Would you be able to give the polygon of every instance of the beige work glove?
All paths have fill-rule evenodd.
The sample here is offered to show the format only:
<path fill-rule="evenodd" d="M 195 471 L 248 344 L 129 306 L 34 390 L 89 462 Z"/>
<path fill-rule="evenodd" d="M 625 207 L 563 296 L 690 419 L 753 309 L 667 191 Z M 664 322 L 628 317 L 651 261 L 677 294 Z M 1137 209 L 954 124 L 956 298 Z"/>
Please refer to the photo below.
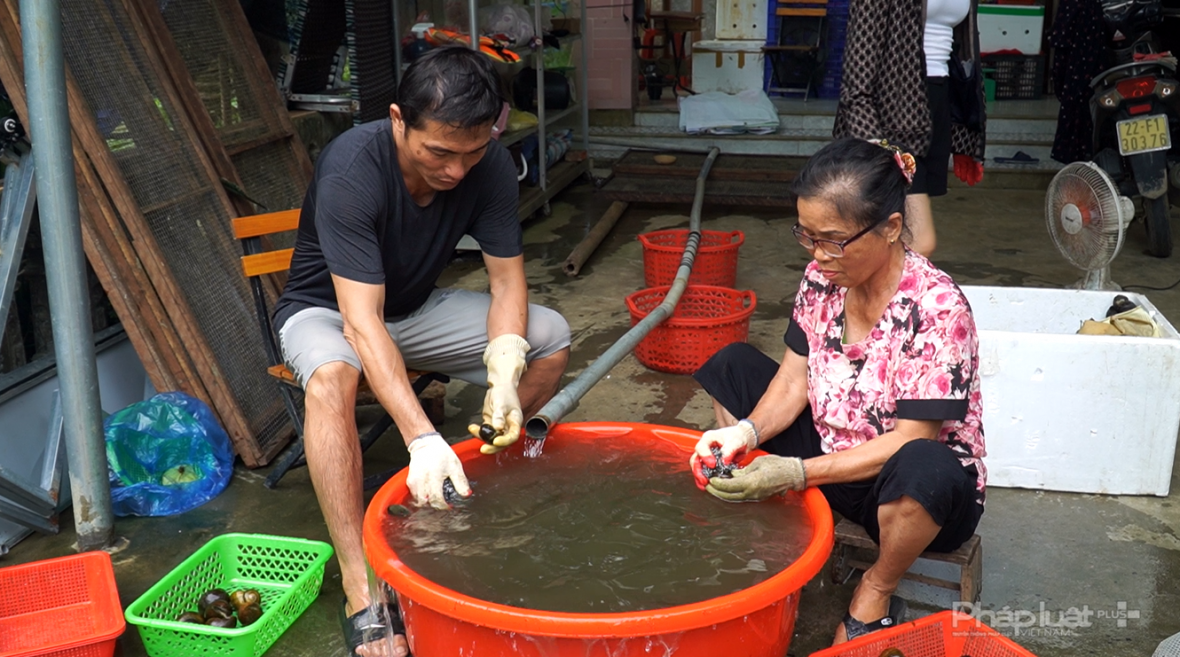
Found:
<path fill-rule="evenodd" d="M 785 491 L 803 491 L 806 487 L 806 476 L 802 459 L 795 457 L 785 457 L 769 455 L 756 458 L 748 466 L 733 471 L 731 478 L 726 479 L 717 477 L 710 479 L 706 490 L 714 496 L 726 501 L 759 501 Z"/>
<path fill-rule="evenodd" d="M 407 484 L 417 504 L 422 505 L 428 504 L 435 508 L 444 510 L 449 508 L 444 491 L 444 483 L 449 477 L 459 496 L 468 497 L 472 494 L 460 460 L 447 442 L 436 431 L 416 437 L 407 447 L 411 456 Z"/>
<path fill-rule="evenodd" d="M 1085 335 L 1100 335 L 1152 337 L 1161 337 L 1159 325 L 1153 320 L 1148 312 L 1139 306 L 1130 310 L 1116 314 L 1099 321 L 1091 320 L 1084 321 L 1082 326 L 1077 333 Z"/>
<path fill-rule="evenodd" d="M 531 348 L 525 338 L 512 334 L 504 334 L 490 341 L 485 351 L 483 359 L 488 371 L 488 389 L 485 395 L 481 421 L 495 430 L 493 441 L 480 447 L 483 454 L 493 454 L 505 449 L 519 439 L 524 420 L 517 389 L 520 378 L 527 368 L 526 355 Z M 467 428 L 474 437 L 479 437 L 480 427 L 473 424 Z"/>
<path fill-rule="evenodd" d="M 758 446 L 758 436 L 753 424 L 748 421 L 741 421 L 734 425 L 705 432 L 698 441 L 690 460 L 690 469 L 699 488 L 704 490 L 708 481 L 702 470 L 702 466 L 716 468 L 719 464 L 712 451 L 713 446 L 719 447 L 722 462 L 730 465 Z"/>

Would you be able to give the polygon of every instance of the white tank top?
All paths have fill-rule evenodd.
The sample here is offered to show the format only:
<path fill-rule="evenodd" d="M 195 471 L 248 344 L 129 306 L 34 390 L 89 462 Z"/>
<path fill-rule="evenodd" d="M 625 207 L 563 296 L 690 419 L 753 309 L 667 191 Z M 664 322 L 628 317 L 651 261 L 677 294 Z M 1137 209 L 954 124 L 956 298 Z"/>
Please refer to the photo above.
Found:
<path fill-rule="evenodd" d="M 953 41 L 953 30 L 967 15 L 970 10 L 971 0 L 927 0 L 927 13 L 924 31 L 924 50 L 928 77 L 948 77 L 948 61 L 951 53 Z"/>

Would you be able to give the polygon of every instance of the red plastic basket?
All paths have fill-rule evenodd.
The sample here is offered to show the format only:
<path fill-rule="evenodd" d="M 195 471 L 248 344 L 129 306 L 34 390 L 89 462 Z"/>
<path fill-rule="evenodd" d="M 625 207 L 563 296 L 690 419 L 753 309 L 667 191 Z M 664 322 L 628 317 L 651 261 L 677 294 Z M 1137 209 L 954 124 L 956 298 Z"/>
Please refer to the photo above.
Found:
<path fill-rule="evenodd" d="M 110 557 L 104 551 L 79 554 L 0 569 L 0 657 L 110 657 L 114 654 L 116 639 L 124 632 L 125 622 L 117 591 Z"/>
<path fill-rule="evenodd" d="M 700 368 L 709 358 L 726 345 L 747 340 L 750 318 L 756 308 L 756 297 L 753 291 L 740 291 L 722 287 L 689 285 L 670 317 L 652 330 L 636 347 L 635 354 L 639 361 L 651 369 L 677 374 L 691 374 Z M 671 286 L 661 286 L 632 293 L 626 299 L 633 326 L 643 319 L 663 301 Z"/>
<path fill-rule="evenodd" d="M 701 230 L 701 240 L 689 280 L 689 285 L 709 285 L 732 288 L 736 286 L 737 265 L 739 248 L 744 242 L 744 234 L 740 231 L 726 232 Z M 670 286 L 674 280 L 688 239 L 689 231 L 685 229 L 671 229 L 642 234 L 637 236 L 643 247 L 645 287 Z"/>
<path fill-rule="evenodd" d="M 1035 655 L 969 615 L 953 611 L 944 611 L 915 621 L 904 623 L 893 628 L 877 631 L 862 637 L 812 654 L 811 657 L 878 657 L 891 649 L 896 649 L 907 657 L 959 657 L 965 655 L 984 657 L 1035 657 Z"/>

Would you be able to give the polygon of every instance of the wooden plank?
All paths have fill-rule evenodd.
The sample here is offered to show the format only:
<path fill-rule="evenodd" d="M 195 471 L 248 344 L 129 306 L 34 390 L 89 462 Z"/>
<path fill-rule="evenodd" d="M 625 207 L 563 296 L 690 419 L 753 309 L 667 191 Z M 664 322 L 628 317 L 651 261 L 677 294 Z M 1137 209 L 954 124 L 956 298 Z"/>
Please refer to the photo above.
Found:
<path fill-rule="evenodd" d="M 248 72 L 252 76 L 260 104 L 264 107 L 269 106 L 273 108 L 282 132 L 286 135 L 287 145 L 294 156 L 301 182 L 304 186 L 310 182 L 313 171 L 313 166 L 306 148 L 302 143 L 286 109 L 286 102 L 280 94 L 246 17 L 240 0 L 217 0 L 218 13 L 231 37 L 237 43 L 243 44 L 246 56 L 242 62 L 250 68 Z"/>
<path fill-rule="evenodd" d="M 294 209 L 277 212 L 234 218 L 232 222 L 234 238 L 243 239 L 262 236 L 282 232 L 297 230 L 299 225 L 300 209 Z"/>
<path fill-rule="evenodd" d="M 690 205 L 695 198 L 695 181 L 690 179 L 658 178 L 627 175 L 613 177 L 600 191 L 608 200 L 636 203 L 674 203 Z M 707 182 L 704 200 L 705 204 L 787 208 L 794 210 L 794 197 L 787 185 L 779 183 L 723 180 Z"/>
<path fill-rule="evenodd" d="M 303 187 L 310 181 L 312 165 L 286 110 L 286 103 L 278 92 L 240 4 L 235 0 L 213 0 L 210 5 L 227 39 L 239 46 L 229 54 L 243 54 L 235 59 L 248 78 L 245 85 L 265 118 L 269 116 L 273 121 L 258 121 L 249 125 L 261 123 L 268 134 L 247 143 L 239 143 L 229 138 L 233 133 L 251 127 L 240 125 L 218 131 L 213 122 L 157 3 L 137 3 L 143 20 L 177 91 L 219 176 L 243 188 L 244 184 L 232 158 L 240 153 L 281 141 L 292 156 L 294 168 L 290 173 L 298 179 L 296 183 Z M 253 215 L 259 211 L 250 201 L 235 195 L 229 195 L 235 211 L 231 216 Z M 277 299 L 285 283 L 285 278 L 267 277 L 264 281 L 264 292 L 270 303 Z M 257 194 L 247 189 L 247 194 Z"/>
<path fill-rule="evenodd" d="M 104 195 L 96 195 L 95 190 L 102 190 L 76 136 L 72 139 L 79 194 L 83 246 L 89 260 L 123 325 L 154 386 L 159 390 L 183 390 L 207 403 L 209 398 L 203 387 L 187 367 L 191 367 L 181 350 L 168 316 L 141 268 L 133 257 L 124 230 L 103 230 L 99 227 L 117 220 Z M 24 88 L 21 50 L 10 46 L 11 32 L 0 30 L 0 77 L 19 116 L 27 123 L 28 119 Z M 0 20 L 6 17 L 5 7 L 0 6 Z"/>
<path fill-rule="evenodd" d="M 215 128 L 196 87 L 161 15 L 156 2 L 135 2 L 128 9 L 130 13 L 136 13 L 159 53 L 162 66 L 171 80 L 181 102 L 178 109 L 186 113 L 209 157 L 212 165 L 219 175 L 241 186 L 241 182 L 229 156 L 222 147 Z M 241 214 L 251 214 L 256 211 L 249 202 L 235 197 L 232 201 L 236 210 Z"/>
<path fill-rule="evenodd" d="M 226 386 L 221 371 L 197 325 L 183 293 L 160 256 L 161 251 L 104 139 L 98 132 L 93 112 L 67 69 L 67 93 L 71 124 L 131 237 L 131 242 L 179 335 L 212 401 L 210 405 L 227 431 L 244 462 L 252 468 L 261 465 L 260 452 L 249 425 L 235 399 Z M 10 49 L 19 51 L 21 47 L 15 0 L 6 0 L 7 11 L 0 11 L 0 28 L 6 36 Z M 95 28 L 116 31 L 109 23 Z M 181 121 L 184 117 L 176 116 L 174 120 Z"/>
<path fill-rule="evenodd" d="M 294 249 L 282 249 L 258 254 L 241 256 L 244 276 L 251 277 L 289 270 Z"/>
<path fill-rule="evenodd" d="M 823 8 L 790 8 L 778 7 L 775 12 L 777 16 L 795 16 L 818 17 L 822 17 L 827 15 L 827 10 Z"/>
<path fill-rule="evenodd" d="M 805 163 L 807 158 L 797 157 L 765 156 L 720 155 L 710 171 L 709 180 L 735 180 L 792 182 Z M 685 178 L 695 179 L 706 156 L 700 154 L 676 153 L 677 161 L 671 165 L 655 164 L 651 152 L 629 151 L 612 168 L 616 174 L 658 177 Z"/>
<path fill-rule="evenodd" d="M 928 585 L 953 590 L 960 590 L 961 586 L 960 582 L 942 579 L 916 573 L 906 572 L 902 577 L 904 579 L 914 581 Z M 873 563 L 859 560 L 849 560 L 848 565 L 852 568 L 859 570 L 864 571 L 874 565 Z"/>
<path fill-rule="evenodd" d="M 292 372 L 283 364 L 279 364 L 267 368 L 268 375 L 285 383 L 295 384 L 296 380 Z"/>

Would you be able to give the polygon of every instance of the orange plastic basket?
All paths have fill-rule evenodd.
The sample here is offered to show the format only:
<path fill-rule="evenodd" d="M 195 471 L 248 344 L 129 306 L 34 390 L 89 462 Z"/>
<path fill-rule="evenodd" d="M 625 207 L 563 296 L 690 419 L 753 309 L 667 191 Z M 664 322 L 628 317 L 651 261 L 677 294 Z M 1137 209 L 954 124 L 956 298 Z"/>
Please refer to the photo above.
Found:
<path fill-rule="evenodd" d="M 701 240 L 689 280 L 689 285 L 709 285 L 732 288 L 736 286 L 737 265 L 739 248 L 744 242 L 744 235 L 741 231 L 725 232 L 705 230 L 701 232 Z M 679 267 L 688 238 L 689 231 L 685 229 L 671 229 L 642 234 L 637 236 L 643 247 L 645 287 L 671 286 Z"/>
<path fill-rule="evenodd" d="M 651 369 L 676 374 L 692 374 L 720 349 L 734 342 L 745 342 L 748 337 L 750 318 L 756 308 L 756 296 L 753 291 L 740 291 L 722 287 L 689 285 L 671 316 L 651 331 L 636 347 L 635 354 L 640 362 Z M 626 299 L 633 326 L 643 319 L 663 301 L 671 286 L 661 286 L 632 293 Z"/>
<path fill-rule="evenodd" d="M 810 657 L 877 657 L 894 648 L 907 657 L 959 657 L 965 655 L 981 657 L 1035 657 L 1035 655 L 969 615 L 953 611 L 945 611 L 888 629 L 874 632 L 855 640 L 814 653 Z"/>
<path fill-rule="evenodd" d="M 0 569 L 0 657 L 110 657 L 114 654 L 116 639 L 124 632 L 125 622 L 117 591 L 110 556 L 103 551 L 79 554 Z"/>

